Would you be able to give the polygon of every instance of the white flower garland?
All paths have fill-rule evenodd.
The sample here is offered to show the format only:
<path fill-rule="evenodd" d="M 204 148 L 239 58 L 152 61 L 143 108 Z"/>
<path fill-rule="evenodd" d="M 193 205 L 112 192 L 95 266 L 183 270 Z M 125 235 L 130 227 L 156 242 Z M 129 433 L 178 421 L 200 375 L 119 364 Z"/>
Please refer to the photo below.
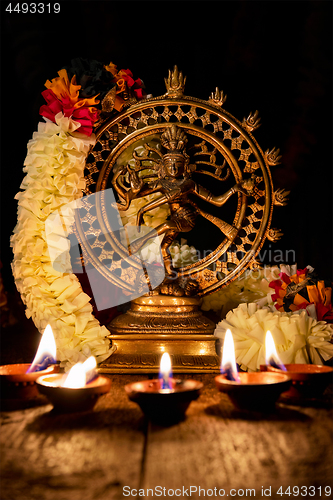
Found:
<path fill-rule="evenodd" d="M 58 112 L 56 116 L 56 124 L 46 119 L 46 123 L 40 122 L 37 130 L 28 144 L 28 153 L 24 163 L 26 175 L 21 185 L 22 191 L 15 196 L 18 201 L 18 221 L 11 239 L 14 255 L 12 269 L 16 285 L 26 306 L 26 316 L 32 319 L 39 330 L 43 331 L 48 323 L 52 327 L 57 346 L 57 356 L 63 367 L 68 368 L 79 361 L 83 361 L 91 355 L 96 357 L 97 362 L 101 362 L 111 354 L 110 341 L 106 338 L 109 332 L 93 315 L 89 296 L 84 293 L 77 277 L 73 274 L 57 271 L 52 266 L 45 235 L 45 221 L 50 214 L 61 207 L 81 197 L 85 184 L 84 174 L 85 162 L 90 146 L 95 144 L 95 135 L 89 137 L 74 131 L 82 125 Z"/>
<path fill-rule="evenodd" d="M 333 335 L 333 325 L 322 321 L 317 321 L 308 315 L 305 310 L 297 311 L 288 313 L 276 311 L 273 307 L 266 307 L 262 308 L 256 303 L 244 304 L 239 305 L 236 309 L 229 311 L 225 319 L 218 323 L 214 335 L 223 339 L 227 329 L 231 330 L 234 339 L 236 359 L 242 370 L 254 371 L 259 370 L 261 364 L 265 364 L 265 337 L 267 330 L 271 331 L 278 354 L 283 364 L 294 363 L 305 363 L 322 364 L 333 356 L 333 346 L 331 342 Z"/>

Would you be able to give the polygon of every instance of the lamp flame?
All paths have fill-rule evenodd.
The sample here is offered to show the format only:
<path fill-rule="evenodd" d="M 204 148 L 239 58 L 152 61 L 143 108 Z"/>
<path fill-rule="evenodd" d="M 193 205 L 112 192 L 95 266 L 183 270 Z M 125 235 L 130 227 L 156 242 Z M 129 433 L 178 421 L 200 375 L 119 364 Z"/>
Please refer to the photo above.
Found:
<path fill-rule="evenodd" d="M 171 366 L 171 360 L 169 354 L 165 352 L 162 356 L 160 364 L 160 374 L 159 378 L 161 379 L 161 389 L 167 389 L 171 390 L 172 388 L 170 378 L 172 377 Z"/>
<path fill-rule="evenodd" d="M 97 375 L 97 374 L 95 369 L 97 365 L 96 360 L 94 356 L 90 356 L 84 363 L 79 362 L 73 366 L 69 372 L 63 385 L 61 386 L 68 388 L 76 389 L 81 388 L 93 380 Z"/>
<path fill-rule="evenodd" d="M 225 335 L 223 347 L 222 359 L 221 366 L 221 373 L 226 375 L 228 380 L 237 381 L 235 382 L 240 382 L 240 379 L 238 373 L 236 364 L 234 343 L 231 331 L 228 329 Z"/>
<path fill-rule="evenodd" d="M 56 363 L 56 345 L 52 329 L 50 325 L 47 325 L 45 329 L 40 342 L 34 359 L 27 373 L 33 372 L 37 372 L 46 369 L 50 365 Z"/>
<path fill-rule="evenodd" d="M 266 365 L 270 365 L 276 368 L 286 371 L 286 369 L 279 357 L 277 353 L 273 337 L 270 331 L 267 331 L 266 334 L 265 343 L 266 361 Z"/>

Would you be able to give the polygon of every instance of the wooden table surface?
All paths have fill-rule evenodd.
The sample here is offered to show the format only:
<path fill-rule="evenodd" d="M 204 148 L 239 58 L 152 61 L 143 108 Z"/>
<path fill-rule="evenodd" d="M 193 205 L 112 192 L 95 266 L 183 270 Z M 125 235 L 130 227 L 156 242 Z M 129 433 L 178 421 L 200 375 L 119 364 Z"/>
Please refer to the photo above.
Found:
<path fill-rule="evenodd" d="M 154 425 L 147 421 L 136 404 L 128 400 L 123 386 L 127 383 L 148 377 L 144 375 L 110 375 L 112 385 L 109 393 L 101 397 L 94 409 L 87 412 L 63 415 L 55 413 L 50 404 L 1 413 L 1 500 L 101 500 L 152 497 L 204 498 L 204 492 L 213 498 L 229 497 L 236 498 L 331 498 L 324 486 L 331 486 L 333 474 L 332 433 L 332 388 L 328 389 L 318 402 L 299 406 L 279 403 L 273 413 L 263 414 L 236 410 L 225 395 L 215 389 L 213 375 L 196 375 L 192 377 L 204 383 L 204 389 L 199 399 L 191 403 L 184 421 L 168 427 Z M 283 493 L 289 486 L 305 487 L 296 495 L 278 494 L 281 485 Z"/>
<path fill-rule="evenodd" d="M 110 500 L 142 498 L 143 489 L 147 498 L 171 498 L 173 489 L 174 498 L 221 498 L 224 490 L 224 498 L 291 499 L 328 499 L 333 495 L 325 495 L 325 486 L 331 486 L 333 474 L 333 452 L 332 387 L 328 388 L 320 400 L 300 406 L 279 403 L 271 415 L 236 411 L 226 396 L 215 390 L 214 375 L 194 375 L 192 378 L 203 381 L 204 389 L 199 399 L 191 403 L 184 421 L 170 427 L 159 427 L 148 422 L 137 405 L 129 401 L 124 389 L 125 383 L 146 379 L 146 375 L 110 375 L 112 382 L 110 393 L 100 398 L 93 411 L 64 415 L 55 414 L 50 404 L 12 411 L 1 411 L 0 500 Z M 30 320 L 26 319 L 20 301 L 13 303 L 14 317 L 1 331 L 0 364 L 30 362 L 33 358 L 40 340 L 40 335 Z M 283 493 L 290 486 L 300 487 L 298 495 L 277 494 L 281 485 Z"/>

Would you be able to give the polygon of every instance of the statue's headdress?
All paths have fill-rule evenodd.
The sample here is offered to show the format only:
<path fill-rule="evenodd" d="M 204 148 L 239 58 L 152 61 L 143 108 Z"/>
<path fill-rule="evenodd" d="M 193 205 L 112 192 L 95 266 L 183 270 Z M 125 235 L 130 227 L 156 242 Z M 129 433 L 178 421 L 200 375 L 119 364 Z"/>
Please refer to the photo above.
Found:
<path fill-rule="evenodd" d="M 179 127 L 175 124 L 173 124 L 165 130 L 161 136 L 161 145 L 168 151 L 163 155 L 163 159 L 165 160 L 171 157 L 178 156 L 182 157 L 184 160 L 184 172 L 185 176 L 189 176 L 189 163 L 190 159 L 188 155 L 185 150 L 185 147 L 188 140 L 185 132 Z"/>
<path fill-rule="evenodd" d="M 167 128 L 161 136 L 161 144 L 164 148 L 168 150 L 168 153 L 180 154 L 184 155 L 183 151 L 187 142 L 187 138 L 185 132 L 174 124 L 172 126 Z"/>
<path fill-rule="evenodd" d="M 184 172 L 185 176 L 188 176 L 192 170 L 189 164 L 190 159 L 185 150 L 185 147 L 188 139 L 185 132 L 175 124 L 167 127 L 161 136 L 161 146 L 168 151 L 164 155 L 161 150 L 144 143 L 145 153 L 138 155 L 134 150 L 133 157 L 136 162 L 135 167 L 135 171 L 138 172 L 142 170 L 147 170 L 147 166 L 142 163 L 149 161 L 153 164 L 149 167 L 153 169 L 157 172 L 157 176 L 161 178 L 165 176 L 164 164 L 164 160 L 172 156 L 180 156 L 184 161 Z M 155 174 L 152 174 L 146 177 L 152 178 Z M 155 158 L 149 154 L 151 153 L 155 153 Z M 157 155 L 159 159 L 156 158 Z"/>

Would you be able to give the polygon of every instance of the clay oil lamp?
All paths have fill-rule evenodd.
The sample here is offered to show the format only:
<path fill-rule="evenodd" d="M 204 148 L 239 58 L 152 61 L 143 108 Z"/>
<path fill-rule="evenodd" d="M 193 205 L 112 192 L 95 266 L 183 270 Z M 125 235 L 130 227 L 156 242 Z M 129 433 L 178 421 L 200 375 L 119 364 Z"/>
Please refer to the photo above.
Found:
<path fill-rule="evenodd" d="M 288 390 L 291 384 L 291 379 L 286 375 L 282 373 L 260 372 L 251 373 L 243 372 L 238 373 L 236 364 L 233 338 L 230 330 L 227 330 L 224 340 L 221 367 L 221 374 L 215 378 L 216 387 L 222 392 L 228 395 L 235 407 L 242 410 L 259 411 L 264 411 L 273 409 L 277 400 L 282 392 Z"/>
<path fill-rule="evenodd" d="M 138 404 L 145 415 L 153 422 L 160 425 L 170 425 L 178 422 L 184 419 L 186 411 L 192 401 L 198 398 L 203 386 L 201 382 L 189 379 L 183 380 L 176 379 L 172 377 L 171 364 L 169 353 L 164 353 L 161 359 L 159 378 L 132 383 L 125 386 L 125 390 L 130 400 Z"/>
<path fill-rule="evenodd" d="M 292 381 L 292 385 L 288 391 L 283 394 L 283 398 L 311 399 L 321 396 L 326 388 L 333 380 L 333 368 L 328 366 L 309 364 L 287 364 L 283 365 L 276 352 L 274 341 L 269 330 L 266 335 L 266 364 L 260 367 L 261 370 L 276 374 L 280 374 L 284 373 L 290 377 Z"/>
<path fill-rule="evenodd" d="M 91 410 L 95 405 L 100 396 L 109 392 L 111 384 L 111 380 L 107 377 L 99 376 L 96 371 L 96 360 L 92 355 L 83 363 L 78 363 L 72 367 L 68 374 L 57 374 L 43 375 L 37 379 L 37 387 L 41 394 L 45 395 L 52 404 L 56 412 L 67 413 Z"/>
<path fill-rule="evenodd" d="M 49 324 L 43 334 L 34 359 L 32 363 L 23 363 L 4 365 L 0 366 L 0 377 L 1 397 L 2 401 L 15 401 L 31 400 L 39 397 L 39 393 L 36 385 L 36 381 L 41 375 L 54 373 L 59 371 L 59 367 L 56 363 L 56 346 L 52 330 Z"/>

